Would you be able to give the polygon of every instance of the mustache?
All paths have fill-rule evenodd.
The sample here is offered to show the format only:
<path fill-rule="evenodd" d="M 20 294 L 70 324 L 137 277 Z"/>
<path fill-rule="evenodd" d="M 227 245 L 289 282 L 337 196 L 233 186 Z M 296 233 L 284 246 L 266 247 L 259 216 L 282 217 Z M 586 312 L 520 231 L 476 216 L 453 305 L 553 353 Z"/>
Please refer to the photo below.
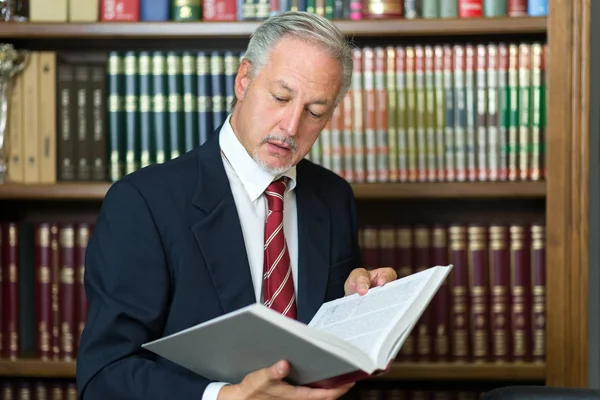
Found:
<path fill-rule="evenodd" d="M 289 146 L 295 151 L 297 151 L 297 145 L 295 141 L 291 138 L 283 135 L 279 135 L 271 134 L 262 139 L 261 144 L 263 144 L 269 141 L 277 141 L 282 142 Z"/>

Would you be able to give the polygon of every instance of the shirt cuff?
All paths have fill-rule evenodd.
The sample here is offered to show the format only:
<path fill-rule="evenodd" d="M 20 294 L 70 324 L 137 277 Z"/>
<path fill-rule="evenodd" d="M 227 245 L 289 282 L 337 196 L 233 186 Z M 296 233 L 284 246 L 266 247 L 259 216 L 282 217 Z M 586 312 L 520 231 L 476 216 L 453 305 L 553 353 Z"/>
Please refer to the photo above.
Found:
<path fill-rule="evenodd" d="M 217 400 L 218 396 L 219 393 L 221 388 L 226 385 L 229 385 L 229 383 L 223 382 L 210 382 L 212 383 L 208 384 L 206 388 L 202 397 L 202 400 Z"/>

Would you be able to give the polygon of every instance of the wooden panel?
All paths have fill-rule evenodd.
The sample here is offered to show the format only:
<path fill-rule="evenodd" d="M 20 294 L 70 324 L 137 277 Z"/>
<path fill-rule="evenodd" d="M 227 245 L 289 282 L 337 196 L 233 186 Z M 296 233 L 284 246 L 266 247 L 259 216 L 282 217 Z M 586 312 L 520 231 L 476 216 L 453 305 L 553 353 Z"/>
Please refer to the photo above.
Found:
<path fill-rule="evenodd" d="M 548 116 L 547 147 L 548 151 L 547 214 L 547 252 L 547 384 L 568 387 L 587 387 L 587 338 L 588 212 L 588 95 L 587 90 L 589 83 L 589 0 L 550 0 L 549 25 L 550 60 L 548 67 Z"/>
<path fill-rule="evenodd" d="M 386 375 L 374 378 L 374 380 L 431 380 L 435 379 L 444 380 L 478 380 L 501 381 L 543 381 L 545 373 L 545 366 L 541 364 L 522 365 L 500 364 L 466 364 L 420 363 L 418 364 L 394 364 Z M 58 378 L 75 378 L 76 362 L 48 361 L 33 360 L 20 360 L 14 361 L 0 360 L 0 377 L 35 377 Z"/>
<path fill-rule="evenodd" d="M 474 183 L 428 183 L 352 184 L 355 195 L 358 199 L 391 199 L 414 198 L 544 198 L 546 190 L 546 182 L 476 182 Z M 102 182 L 100 183 L 69 183 L 47 184 L 10 184 L 0 185 L 0 199 L 31 199 L 64 200 L 70 199 L 79 200 L 102 200 L 111 184 Z"/>
<path fill-rule="evenodd" d="M 116 38 L 183 38 L 190 39 L 199 38 L 248 37 L 260 23 L 253 21 L 239 21 L 237 22 L 209 22 L 187 23 L 167 22 L 101 23 L 82 24 L 74 23 L 51 24 L 41 23 L 0 23 L 0 38 L 38 38 L 42 39 L 61 38 L 101 38 L 105 39 Z M 351 21 L 347 20 L 334 21 L 336 25 L 345 33 L 357 36 L 396 36 L 419 35 L 423 36 L 444 35 L 478 35 L 524 33 L 545 33 L 547 20 L 545 17 L 502 17 L 497 18 L 449 19 L 422 19 L 412 20 L 400 19 Z"/>

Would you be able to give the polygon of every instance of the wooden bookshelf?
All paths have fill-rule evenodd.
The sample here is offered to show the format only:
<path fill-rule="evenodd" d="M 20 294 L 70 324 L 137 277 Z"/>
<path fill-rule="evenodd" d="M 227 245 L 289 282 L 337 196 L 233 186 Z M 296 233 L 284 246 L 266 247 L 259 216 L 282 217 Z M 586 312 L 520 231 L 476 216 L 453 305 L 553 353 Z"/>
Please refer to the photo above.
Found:
<path fill-rule="evenodd" d="M 451 183 L 364 183 L 352 185 L 355 195 L 357 199 L 394 199 L 429 198 L 544 198 L 546 193 L 546 182 L 539 182 L 473 182 L 465 183 L 461 182 Z M 6 184 L 0 185 L 0 200 L 7 199 L 34 200 L 102 200 L 111 184 L 102 182 L 98 183 L 84 183 L 30 184 Z"/>
<path fill-rule="evenodd" d="M 405 364 L 395 363 L 387 374 L 372 379 L 379 380 L 464 380 L 509 381 L 543 381 L 545 374 L 545 366 L 541 364 L 462 364 L 440 363 L 423 363 Z M 21 359 L 16 361 L 0 360 L 0 377 L 33 377 L 56 378 L 74 378 L 76 371 L 76 363 L 61 361 L 44 361 L 33 359 Z"/>
<path fill-rule="evenodd" d="M 218 38 L 245 38 L 254 31 L 260 23 L 256 21 L 237 21 L 233 22 L 198 22 L 182 23 L 174 22 L 94 23 L 0 23 L 0 38 L 10 39 L 181 39 Z M 409 20 L 405 19 L 361 20 L 356 21 L 340 20 L 334 22 L 344 33 L 356 36 L 425 36 L 448 35 L 465 35 L 474 36 L 500 34 L 528 34 L 545 33 L 547 28 L 547 17 L 497 17 L 495 18 L 451 19 L 423 19 Z"/>

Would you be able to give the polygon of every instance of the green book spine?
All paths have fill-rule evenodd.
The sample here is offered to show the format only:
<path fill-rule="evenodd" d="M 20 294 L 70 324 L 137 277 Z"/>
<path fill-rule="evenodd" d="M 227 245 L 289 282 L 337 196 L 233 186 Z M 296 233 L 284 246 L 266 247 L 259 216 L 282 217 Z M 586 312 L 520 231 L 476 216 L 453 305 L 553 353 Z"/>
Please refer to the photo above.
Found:
<path fill-rule="evenodd" d="M 488 114 L 487 69 L 486 70 L 487 56 L 487 49 L 485 45 L 481 44 L 476 46 L 476 135 L 477 175 L 476 179 L 480 181 L 485 181 L 489 179 L 488 134 L 487 118 Z"/>
<path fill-rule="evenodd" d="M 440 17 L 443 18 L 458 18 L 458 0 L 437 0 L 439 9 Z"/>
<path fill-rule="evenodd" d="M 309 13 L 316 13 L 316 0 L 306 0 L 306 11 Z"/>
<path fill-rule="evenodd" d="M 151 159 L 152 116 L 152 78 L 151 74 L 152 70 L 152 64 L 150 52 L 144 51 L 139 53 L 138 57 L 139 81 L 139 110 L 140 152 L 140 168 L 143 168 L 151 164 L 154 160 Z"/>
<path fill-rule="evenodd" d="M 455 145 L 455 99 L 453 73 L 454 75 L 453 50 L 451 45 L 443 45 L 443 80 L 444 102 L 444 139 L 445 161 L 445 172 L 444 177 L 446 181 L 454 181 L 456 176 Z"/>
<path fill-rule="evenodd" d="M 198 95 L 197 74 L 197 63 L 195 55 L 189 52 L 184 52 L 181 59 L 182 67 L 183 111 L 183 150 L 186 152 L 191 150 L 198 145 L 198 114 L 197 99 Z"/>
<path fill-rule="evenodd" d="M 477 171 L 476 124 L 476 115 L 477 111 L 475 73 L 475 49 L 473 45 L 465 45 L 465 87 L 466 127 L 466 179 L 470 181 L 475 181 L 477 176 L 476 171 Z"/>
<path fill-rule="evenodd" d="M 108 149 L 110 156 L 110 160 L 109 179 L 114 182 L 120 179 L 123 175 L 125 163 L 125 132 L 124 109 L 125 83 L 124 85 L 124 57 L 119 52 L 110 52 L 108 56 L 108 68 L 107 72 L 108 94 Z"/>
<path fill-rule="evenodd" d="M 125 98 L 126 138 L 126 166 L 125 173 L 129 174 L 139 169 L 140 155 L 139 124 L 138 122 L 139 116 L 138 110 L 139 96 L 139 79 L 137 54 L 134 52 L 127 52 L 125 55 Z"/>
<path fill-rule="evenodd" d="M 498 136 L 499 163 L 498 180 L 503 181 L 508 180 L 508 168 L 509 154 L 508 139 L 510 123 L 510 88 L 508 84 L 509 49 L 506 44 L 502 43 L 498 45 L 498 91 L 499 95 L 498 114 L 499 119 L 498 124 L 499 129 Z"/>
<path fill-rule="evenodd" d="M 325 17 L 330 20 L 334 20 L 335 8 L 335 0 L 325 0 Z"/>
<path fill-rule="evenodd" d="M 365 182 L 366 175 L 365 164 L 365 152 L 366 154 L 365 143 L 364 107 L 363 64 L 363 54 L 362 49 L 356 47 L 353 52 L 354 71 L 352 77 L 352 107 L 353 117 L 352 138 L 354 182 L 360 183 Z"/>
<path fill-rule="evenodd" d="M 535 181 L 542 179 L 542 170 L 543 166 L 542 159 L 542 136 L 543 128 L 542 126 L 545 95 L 545 88 L 543 82 L 544 78 L 543 71 L 543 65 L 544 49 L 542 45 L 538 43 L 534 43 L 531 47 L 532 57 L 532 66 L 531 70 L 532 74 L 531 85 L 532 83 L 531 130 L 531 168 L 530 179 Z"/>
<path fill-rule="evenodd" d="M 422 0 L 422 17 L 426 19 L 439 18 L 440 16 L 440 7 L 439 0 Z"/>
<path fill-rule="evenodd" d="M 433 82 L 435 99 L 434 106 L 435 130 L 436 168 L 436 181 L 445 181 L 445 123 L 445 103 L 443 73 L 443 50 L 442 46 L 435 46 L 433 51 L 434 63 Z"/>
<path fill-rule="evenodd" d="M 182 64 L 182 59 L 180 54 L 172 51 L 167 53 L 167 82 L 168 104 L 168 133 L 170 153 L 170 159 L 178 158 L 184 150 L 183 147 L 183 87 Z"/>
<path fill-rule="evenodd" d="M 531 48 L 529 44 L 521 44 L 519 47 L 519 131 L 518 137 L 519 137 L 518 180 L 527 180 L 529 177 L 529 172 L 531 165 L 530 159 L 531 155 L 531 97 Z"/>
<path fill-rule="evenodd" d="M 507 0 L 484 0 L 483 5 L 483 12 L 485 17 L 496 17 L 503 16 L 507 15 Z"/>
<path fill-rule="evenodd" d="M 418 154 L 416 124 L 417 126 L 417 100 L 416 87 L 415 56 L 415 48 L 411 46 L 406 48 L 406 76 L 405 74 L 406 113 L 405 117 L 406 123 L 406 128 L 407 146 L 406 150 L 407 156 L 407 181 L 416 183 L 418 170 L 417 164 Z"/>
<path fill-rule="evenodd" d="M 426 139 L 427 143 L 426 148 L 427 180 L 432 182 L 436 180 L 437 172 L 437 168 L 436 132 L 436 103 L 434 77 L 434 50 L 432 46 L 425 46 L 425 72 L 425 117 Z"/>
<path fill-rule="evenodd" d="M 396 66 L 397 116 L 396 120 L 397 126 L 398 168 L 398 180 L 405 183 L 408 179 L 408 153 L 407 146 L 408 142 L 407 133 L 407 105 L 406 82 L 406 49 L 402 46 L 395 47 L 396 55 Z"/>
<path fill-rule="evenodd" d="M 389 46 L 385 48 L 387 59 L 386 79 L 387 101 L 387 138 L 389 153 L 388 166 L 389 182 L 397 182 L 399 178 L 398 173 L 398 111 L 397 100 L 396 77 L 396 53 L 394 47 Z"/>
<path fill-rule="evenodd" d="M 455 115 L 454 122 L 454 131 L 455 173 L 454 177 L 456 181 L 466 181 L 466 137 L 467 115 L 465 83 L 465 47 L 462 45 L 455 45 L 453 49 L 454 53 L 454 111 Z"/>
<path fill-rule="evenodd" d="M 199 21 L 201 18 L 201 0 L 173 0 L 172 7 L 172 19 L 175 21 Z"/>
<path fill-rule="evenodd" d="M 417 144 L 416 152 L 417 158 L 417 170 L 416 177 L 418 181 L 427 181 L 428 161 L 427 163 L 429 153 L 427 137 L 426 114 L 425 68 L 424 48 L 418 44 L 415 48 L 415 74 L 416 116 L 415 125 Z"/>
<path fill-rule="evenodd" d="M 498 182 L 501 168 L 500 164 L 499 117 L 499 106 L 500 102 L 498 88 L 499 71 L 498 66 L 498 45 L 492 44 L 487 45 L 487 80 L 487 113 L 486 118 L 488 145 L 488 180 Z"/>
<path fill-rule="evenodd" d="M 167 105 L 168 101 L 167 88 L 167 76 L 166 57 L 164 52 L 157 51 L 152 54 L 152 75 L 153 79 L 152 92 L 153 97 L 152 102 L 153 128 L 153 136 L 152 140 L 155 144 L 155 162 L 162 165 L 169 157 L 169 152 L 167 136 L 168 106 Z"/>
<path fill-rule="evenodd" d="M 508 85 L 509 91 L 509 116 L 508 121 L 509 125 L 508 134 L 508 179 L 514 182 L 518 177 L 518 154 L 519 144 L 518 140 L 519 120 L 519 103 L 521 99 L 519 97 L 519 91 L 518 50 L 518 45 L 511 44 L 509 47 Z"/>

